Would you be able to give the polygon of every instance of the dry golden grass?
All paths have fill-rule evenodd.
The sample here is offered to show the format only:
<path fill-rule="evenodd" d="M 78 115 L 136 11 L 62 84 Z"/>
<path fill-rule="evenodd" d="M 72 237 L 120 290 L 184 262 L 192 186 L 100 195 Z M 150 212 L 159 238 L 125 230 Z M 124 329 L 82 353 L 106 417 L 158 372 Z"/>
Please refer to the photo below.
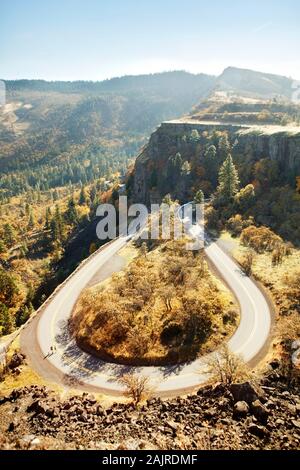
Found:
<path fill-rule="evenodd" d="M 14 389 L 21 388 L 26 386 L 35 385 L 43 385 L 51 387 L 51 389 L 56 388 L 55 385 L 44 380 L 34 371 L 27 365 L 22 366 L 20 375 L 15 375 L 11 373 L 5 376 L 5 380 L 0 384 L 0 395 L 7 395 Z"/>
<path fill-rule="evenodd" d="M 82 391 L 78 389 L 66 388 L 62 385 L 46 380 L 33 370 L 26 360 L 20 368 L 20 374 L 18 375 L 8 372 L 5 376 L 4 380 L 0 383 L 0 396 L 7 396 L 15 389 L 33 385 L 44 386 L 61 397 L 61 399 L 66 399 L 71 396 L 78 395 L 82 395 Z M 117 399 L 114 397 L 104 395 L 100 393 L 92 393 L 95 397 L 102 405 L 108 407 L 117 401 L 122 403 L 127 401 L 124 397 L 120 397 Z M 9 362 L 14 352 L 19 350 L 20 346 L 18 337 L 12 344 L 8 351 L 7 358 Z"/>
<path fill-rule="evenodd" d="M 291 255 L 284 257 L 282 263 L 276 266 L 272 265 L 272 253 L 267 252 L 256 254 L 253 264 L 253 271 L 256 277 L 262 282 L 268 284 L 269 282 L 274 284 L 278 288 L 285 288 L 289 277 L 300 271 L 300 249 L 293 249 Z M 249 249 L 241 244 L 239 238 L 232 237 L 228 232 L 224 232 L 221 237 L 221 240 L 225 241 L 228 248 L 231 253 L 238 261 L 242 259 Z"/>
<path fill-rule="evenodd" d="M 62 392 L 62 388 L 52 383 L 45 380 L 34 371 L 26 361 L 20 368 L 20 374 L 18 375 L 8 372 L 5 376 L 5 380 L 0 383 L 0 395 L 7 395 L 14 389 L 21 388 L 26 386 L 35 385 L 43 385 L 48 387 L 58 392 Z M 9 361 L 15 351 L 19 349 L 19 337 L 12 343 L 7 355 L 7 360 Z"/>
<path fill-rule="evenodd" d="M 266 252 L 255 255 L 252 268 L 253 275 L 269 290 L 278 314 L 276 320 L 276 334 L 278 339 L 286 339 L 291 340 L 299 338 L 300 330 L 300 249 L 293 248 L 291 252 L 288 256 L 284 256 L 281 263 L 275 266 L 272 262 L 272 253 Z M 233 256 L 239 261 L 241 261 L 248 249 L 241 244 L 239 238 L 232 238 L 228 232 L 224 232 L 221 238 Z"/>

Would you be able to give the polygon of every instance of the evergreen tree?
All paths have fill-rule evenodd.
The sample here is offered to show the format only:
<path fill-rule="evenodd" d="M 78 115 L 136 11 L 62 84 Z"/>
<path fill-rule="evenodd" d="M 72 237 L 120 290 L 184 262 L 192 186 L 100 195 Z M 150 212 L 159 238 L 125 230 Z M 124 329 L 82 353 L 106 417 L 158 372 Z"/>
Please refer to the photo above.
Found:
<path fill-rule="evenodd" d="M 58 262 L 61 258 L 63 253 L 63 250 L 61 242 L 58 240 L 59 241 L 55 241 L 53 245 L 53 260 L 54 262 Z"/>
<path fill-rule="evenodd" d="M 1 303 L 5 304 L 8 308 L 13 307 L 16 301 L 16 299 L 19 293 L 19 290 L 16 283 L 15 279 L 7 272 L 3 269 L 0 269 L 0 303 Z"/>
<path fill-rule="evenodd" d="M 29 218 L 27 228 L 29 229 L 27 230 L 32 230 L 34 227 L 35 223 L 33 215 L 32 209 L 30 208 Z"/>
<path fill-rule="evenodd" d="M 56 206 L 56 208 L 55 213 L 51 222 L 51 237 L 54 242 L 60 242 L 63 240 L 64 234 L 64 229 L 63 220 L 58 206 Z"/>
<path fill-rule="evenodd" d="M 23 242 L 20 249 L 20 254 L 22 258 L 25 258 L 28 252 L 28 247 L 26 243 L 27 242 Z"/>
<path fill-rule="evenodd" d="M 199 142 L 200 141 L 200 137 L 199 133 L 197 129 L 195 129 L 191 131 L 190 138 L 189 137 L 190 142 L 195 143 Z"/>
<path fill-rule="evenodd" d="M 53 200 L 56 202 L 59 198 L 59 194 L 57 189 L 55 189 L 53 193 Z"/>
<path fill-rule="evenodd" d="M 181 171 L 183 176 L 187 176 L 190 175 L 191 171 L 191 166 L 190 164 L 187 160 L 183 163 Z"/>
<path fill-rule="evenodd" d="M 231 151 L 231 145 L 229 141 L 228 136 L 226 133 L 224 136 L 220 137 L 218 145 L 219 151 L 219 153 L 221 161 L 224 161 L 229 155 Z"/>
<path fill-rule="evenodd" d="M 45 226 L 44 226 L 46 230 L 49 230 L 51 226 L 51 211 L 50 207 L 48 207 L 46 208 L 45 219 Z"/>
<path fill-rule="evenodd" d="M 92 186 L 91 190 L 90 191 L 90 195 L 91 203 L 93 204 L 95 201 L 97 195 L 97 191 L 95 187 L 96 186 Z"/>
<path fill-rule="evenodd" d="M 83 187 L 82 185 L 81 190 L 79 198 L 79 203 L 80 205 L 84 205 L 86 204 L 88 199 L 84 185 Z"/>
<path fill-rule="evenodd" d="M 1 238 L 0 241 L 0 255 L 5 253 L 6 251 L 6 247 L 4 242 Z"/>
<path fill-rule="evenodd" d="M 240 182 L 237 170 L 233 162 L 231 154 L 229 154 L 220 169 L 219 174 L 219 184 L 217 192 L 220 198 L 225 202 L 229 202 L 235 195 L 238 191 Z"/>
<path fill-rule="evenodd" d="M 16 315 L 16 320 L 15 322 L 17 327 L 19 327 L 25 323 L 27 322 L 34 310 L 33 305 L 29 302 L 22 306 Z"/>
<path fill-rule="evenodd" d="M 3 335 L 7 335 L 12 333 L 15 327 L 13 318 L 9 310 L 6 305 L 0 302 L 0 320 L 1 334 Z"/>
<path fill-rule="evenodd" d="M 167 169 L 168 182 L 171 186 L 172 187 L 176 182 L 177 184 L 179 177 L 180 179 L 183 163 L 182 158 L 180 153 L 177 153 L 176 155 L 169 158 L 168 163 L 168 171 Z"/>
<path fill-rule="evenodd" d="M 28 216 L 29 218 L 30 212 L 30 206 L 28 202 L 25 204 L 25 212 L 26 216 Z"/>
<path fill-rule="evenodd" d="M 12 226 L 8 223 L 6 223 L 3 228 L 4 232 L 3 237 L 5 244 L 9 247 L 13 246 L 13 245 L 16 241 L 16 235 L 15 231 Z"/>
<path fill-rule="evenodd" d="M 204 202 L 204 194 L 202 190 L 198 190 L 196 194 L 195 193 L 194 202 L 197 204 L 203 204 Z"/>
<path fill-rule="evenodd" d="M 204 165 L 206 177 L 211 183 L 215 188 L 217 184 L 218 172 L 218 165 L 219 167 L 217 156 L 217 150 L 215 146 L 213 145 L 208 145 L 206 148 L 204 155 Z"/>
<path fill-rule="evenodd" d="M 205 153 L 205 157 L 209 159 L 210 160 L 215 160 L 217 154 L 217 150 L 215 146 L 213 145 L 209 145 L 206 149 Z"/>
<path fill-rule="evenodd" d="M 29 284 L 28 287 L 26 299 L 26 303 L 29 307 L 31 305 L 32 307 L 32 302 L 34 298 L 35 293 L 32 284 Z"/>
<path fill-rule="evenodd" d="M 68 208 L 65 214 L 65 215 L 67 222 L 73 225 L 77 224 L 78 222 L 78 215 L 76 207 L 76 202 L 75 204 L 74 196 L 72 196 L 69 200 L 68 204 Z"/>

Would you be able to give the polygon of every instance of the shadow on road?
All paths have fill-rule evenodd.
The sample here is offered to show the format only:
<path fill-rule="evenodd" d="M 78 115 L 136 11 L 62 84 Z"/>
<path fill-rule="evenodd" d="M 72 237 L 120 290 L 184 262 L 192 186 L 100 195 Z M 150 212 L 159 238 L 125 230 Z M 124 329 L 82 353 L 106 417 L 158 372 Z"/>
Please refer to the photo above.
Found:
<path fill-rule="evenodd" d="M 112 383 L 117 381 L 126 374 L 141 374 L 144 367 L 123 365 L 105 362 L 104 361 L 81 350 L 78 346 L 74 338 L 71 337 L 68 321 L 61 320 L 58 325 L 61 333 L 55 336 L 55 340 L 61 353 L 60 358 L 64 367 L 67 367 L 68 373 L 64 380 L 67 386 L 74 386 L 79 384 L 96 375 L 101 374 L 105 375 L 107 380 Z M 178 365 L 156 367 L 163 379 L 179 373 L 187 364 L 180 364 Z"/>

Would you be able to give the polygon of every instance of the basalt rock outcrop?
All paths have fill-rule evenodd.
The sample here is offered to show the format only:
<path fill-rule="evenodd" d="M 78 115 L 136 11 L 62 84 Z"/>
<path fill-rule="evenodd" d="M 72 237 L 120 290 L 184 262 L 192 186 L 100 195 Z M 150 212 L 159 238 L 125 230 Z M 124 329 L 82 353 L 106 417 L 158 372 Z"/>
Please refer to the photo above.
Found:
<path fill-rule="evenodd" d="M 169 158 L 179 153 L 184 161 L 189 162 L 199 149 L 200 143 L 191 142 L 188 138 L 195 129 L 200 135 L 204 133 L 211 133 L 215 131 L 227 132 L 233 145 L 233 158 L 242 160 L 246 162 L 254 162 L 266 158 L 277 163 L 280 174 L 284 175 L 286 182 L 291 182 L 296 175 L 300 175 L 300 127 L 268 126 L 253 126 L 245 124 L 239 124 L 204 122 L 182 119 L 184 120 L 164 122 L 152 135 L 148 143 L 137 158 L 131 184 L 131 189 L 134 201 L 147 204 L 160 202 L 162 197 L 170 192 L 166 178 L 166 174 Z M 184 181 L 184 176 L 179 176 L 172 192 L 179 199 L 184 199 L 186 195 L 186 185 Z"/>
<path fill-rule="evenodd" d="M 281 376 L 275 380 L 271 375 L 262 381 L 259 389 L 250 383 L 236 384 L 229 389 L 221 385 L 204 387 L 192 395 L 165 400 L 158 398 L 151 398 L 137 408 L 129 403 L 115 403 L 107 408 L 93 396 L 86 393 L 61 399 L 53 392 L 41 386 L 30 386 L 15 390 L 9 395 L 0 400 L 0 449 L 53 449 L 57 448 L 98 449 L 253 449 L 298 449 L 300 442 L 300 405 L 299 388 L 290 387 Z"/>

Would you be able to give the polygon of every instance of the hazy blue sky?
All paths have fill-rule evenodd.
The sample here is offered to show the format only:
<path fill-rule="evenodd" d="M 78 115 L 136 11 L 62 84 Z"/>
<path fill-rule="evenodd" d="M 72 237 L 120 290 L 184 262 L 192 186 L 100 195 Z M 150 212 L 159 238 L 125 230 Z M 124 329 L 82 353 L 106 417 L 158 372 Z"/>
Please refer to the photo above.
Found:
<path fill-rule="evenodd" d="M 255 69 L 300 78 L 300 0 L 209 0 L 205 1 L 199 0 L 0 0 L 0 78 L 36 78 L 69 80 L 84 79 L 97 80 L 127 74 L 136 74 L 178 69 L 218 74 L 229 65 Z"/>

